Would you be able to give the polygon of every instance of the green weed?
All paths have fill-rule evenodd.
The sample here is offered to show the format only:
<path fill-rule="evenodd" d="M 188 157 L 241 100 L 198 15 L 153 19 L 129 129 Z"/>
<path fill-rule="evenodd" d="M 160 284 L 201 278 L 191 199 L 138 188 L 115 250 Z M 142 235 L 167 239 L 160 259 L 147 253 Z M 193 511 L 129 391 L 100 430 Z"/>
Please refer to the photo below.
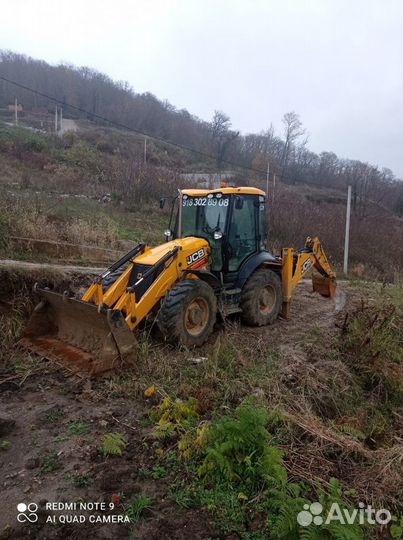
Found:
<path fill-rule="evenodd" d="M 45 417 L 47 422 L 53 423 L 58 422 L 64 415 L 64 411 L 63 411 L 59 409 L 55 409 L 48 412 Z"/>
<path fill-rule="evenodd" d="M 126 514 L 129 518 L 132 523 L 138 523 L 143 516 L 144 512 L 152 507 L 152 499 L 144 495 L 140 495 L 131 502 L 126 510 Z"/>
<path fill-rule="evenodd" d="M 49 474 L 61 468 L 61 465 L 58 458 L 57 454 L 55 452 L 51 452 L 47 454 L 43 458 L 40 469 L 42 474 Z"/>
<path fill-rule="evenodd" d="M 196 410 L 197 402 L 195 399 L 190 399 L 185 402 L 180 400 L 173 401 L 170 397 L 166 397 L 161 404 L 150 411 L 150 419 L 156 422 L 156 426 L 153 432 L 153 436 L 158 439 L 165 439 L 180 433 L 184 433 L 197 423 L 199 416 Z"/>
<path fill-rule="evenodd" d="M 0 443 L 0 450 L 2 451 L 6 451 L 10 449 L 12 445 L 10 441 L 6 440 L 2 440 Z"/>
<path fill-rule="evenodd" d="M 75 487 L 79 488 L 83 488 L 87 487 L 91 484 L 91 480 L 87 475 L 79 474 L 65 474 L 65 479 L 72 483 Z"/>
<path fill-rule="evenodd" d="M 139 471 L 140 476 L 144 478 L 150 478 L 156 480 L 163 478 L 167 476 L 168 472 L 166 468 L 162 466 L 157 465 L 149 469 L 145 468 L 141 468 Z"/>
<path fill-rule="evenodd" d="M 73 421 L 69 424 L 68 428 L 69 432 L 74 435 L 80 435 L 87 434 L 89 431 L 89 425 L 83 422 L 79 421 Z"/>

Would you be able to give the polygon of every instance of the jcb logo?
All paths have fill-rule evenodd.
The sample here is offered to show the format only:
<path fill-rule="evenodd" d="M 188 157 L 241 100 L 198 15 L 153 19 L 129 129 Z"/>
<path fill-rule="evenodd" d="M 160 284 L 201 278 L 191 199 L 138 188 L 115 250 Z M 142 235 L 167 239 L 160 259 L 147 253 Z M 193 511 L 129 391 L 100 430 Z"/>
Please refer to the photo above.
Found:
<path fill-rule="evenodd" d="M 205 256 L 205 253 L 203 248 L 200 249 L 200 250 L 192 254 L 187 257 L 187 265 L 190 266 L 192 265 L 201 259 Z"/>
<path fill-rule="evenodd" d="M 306 260 L 304 264 L 303 263 L 301 270 L 303 275 L 312 265 L 312 261 L 309 259 L 307 260 Z"/>

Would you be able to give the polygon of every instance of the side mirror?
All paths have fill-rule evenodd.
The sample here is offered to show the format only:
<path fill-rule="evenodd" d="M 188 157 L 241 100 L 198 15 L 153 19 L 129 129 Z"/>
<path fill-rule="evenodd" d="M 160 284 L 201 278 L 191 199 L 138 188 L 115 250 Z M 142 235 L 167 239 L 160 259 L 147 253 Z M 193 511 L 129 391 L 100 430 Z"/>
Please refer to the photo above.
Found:
<path fill-rule="evenodd" d="M 244 199 L 242 197 L 238 196 L 236 196 L 235 204 L 235 208 L 238 210 L 241 210 L 243 207 L 244 203 Z"/>
<path fill-rule="evenodd" d="M 163 209 L 164 208 L 166 199 L 164 198 L 160 198 L 159 205 L 160 209 Z"/>
<path fill-rule="evenodd" d="M 223 236 L 223 234 L 221 230 L 217 230 L 219 231 L 215 231 L 213 235 L 214 240 L 218 240 L 222 238 Z"/>
<path fill-rule="evenodd" d="M 172 235 L 172 231 L 170 229 L 167 229 L 164 231 L 164 235 L 168 242 L 171 239 Z"/>

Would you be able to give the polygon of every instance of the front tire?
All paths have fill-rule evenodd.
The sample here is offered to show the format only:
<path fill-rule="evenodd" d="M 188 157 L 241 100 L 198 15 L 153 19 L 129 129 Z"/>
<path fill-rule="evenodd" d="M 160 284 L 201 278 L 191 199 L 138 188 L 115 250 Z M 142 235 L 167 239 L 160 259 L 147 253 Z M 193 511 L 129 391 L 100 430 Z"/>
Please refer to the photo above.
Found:
<path fill-rule="evenodd" d="M 278 316 L 282 307 L 282 285 L 279 276 L 274 272 L 268 269 L 260 268 L 252 274 L 246 283 L 242 291 L 241 302 L 240 306 L 242 310 L 242 321 L 246 324 L 252 326 L 263 326 L 273 323 Z"/>
<path fill-rule="evenodd" d="M 166 340 L 172 342 L 179 342 L 188 347 L 200 346 L 207 341 L 212 332 L 216 320 L 217 306 L 217 301 L 213 289 L 206 283 L 198 279 L 196 280 L 185 280 L 174 285 L 171 290 L 167 293 L 162 303 L 160 311 L 158 315 L 158 325 Z"/>

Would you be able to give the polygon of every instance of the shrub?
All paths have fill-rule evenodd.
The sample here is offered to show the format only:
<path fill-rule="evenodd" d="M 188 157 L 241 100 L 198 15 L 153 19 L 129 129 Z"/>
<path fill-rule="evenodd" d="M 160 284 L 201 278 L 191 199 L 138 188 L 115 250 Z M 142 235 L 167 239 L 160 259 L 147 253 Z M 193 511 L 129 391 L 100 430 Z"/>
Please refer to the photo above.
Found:
<path fill-rule="evenodd" d="M 173 401 L 170 397 L 166 397 L 161 404 L 153 409 L 150 413 L 151 420 L 157 423 L 153 433 L 154 437 L 161 439 L 169 438 L 174 435 L 183 434 L 189 431 L 192 426 L 195 426 L 199 417 L 196 409 L 197 405 L 197 401 L 193 398 L 191 398 L 185 402 L 180 400 Z"/>
<path fill-rule="evenodd" d="M 395 401 L 400 402 L 403 395 L 403 333 L 402 316 L 394 304 L 388 303 L 373 306 L 363 303 L 356 310 L 347 314 L 344 321 L 339 346 L 341 351 L 344 355 L 345 360 L 363 381 L 365 388 L 373 393 L 377 393 L 382 398 L 390 398 Z"/>

